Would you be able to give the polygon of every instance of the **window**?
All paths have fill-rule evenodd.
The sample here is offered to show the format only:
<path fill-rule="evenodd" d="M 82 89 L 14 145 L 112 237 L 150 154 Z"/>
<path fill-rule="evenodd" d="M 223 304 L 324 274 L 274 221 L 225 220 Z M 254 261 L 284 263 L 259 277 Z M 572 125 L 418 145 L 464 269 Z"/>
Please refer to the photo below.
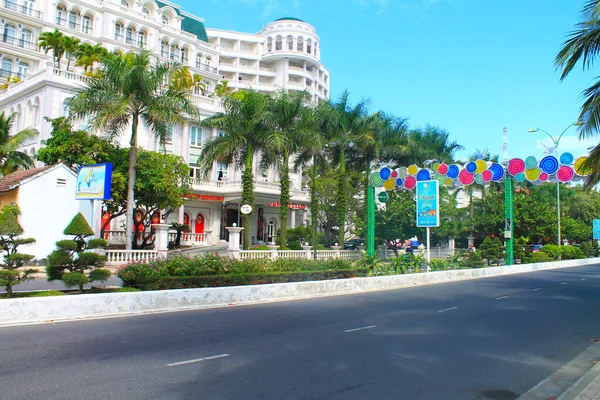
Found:
<path fill-rule="evenodd" d="M 67 178 L 57 178 L 56 181 L 56 186 L 66 186 L 67 184 Z"/>
<path fill-rule="evenodd" d="M 127 1 L 125 0 L 121 0 L 121 5 L 126 8 L 129 8 L 129 5 Z"/>
<path fill-rule="evenodd" d="M 314 55 L 317 56 L 317 45 L 318 45 L 316 41 L 314 44 Z"/>
<path fill-rule="evenodd" d="M 21 32 L 20 48 L 21 47 L 31 49 L 32 47 L 32 43 L 31 39 L 32 35 L 31 31 L 24 29 Z"/>
<path fill-rule="evenodd" d="M 287 37 L 288 49 L 288 50 L 293 51 L 294 46 L 293 45 L 293 38 L 291 35 Z"/>
<path fill-rule="evenodd" d="M 17 10 L 17 1 L 15 0 L 6 0 L 5 4 L 6 8 L 12 9 L 13 10 Z"/>
<path fill-rule="evenodd" d="M 216 167 L 217 173 L 217 180 L 222 180 L 223 178 L 227 178 L 227 172 L 228 167 L 226 163 L 219 161 L 217 161 L 217 169 Z"/>
<path fill-rule="evenodd" d="M 176 60 L 178 56 L 178 51 L 179 49 L 177 45 L 173 44 L 170 48 L 170 59 L 172 60 Z"/>
<path fill-rule="evenodd" d="M 149 10 L 145 7 L 142 8 L 142 12 L 144 15 L 148 15 L 149 17 L 150 13 Z"/>
<path fill-rule="evenodd" d="M 167 56 L 168 58 L 169 50 L 169 45 L 167 41 L 165 40 L 164 39 L 161 43 L 161 56 L 166 58 Z"/>
<path fill-rule="evenodd" d="M 267 51 L 270 52 L 272 51 L 272 39 L 270 36 L 267 41 Z"/>
<path fill-rule="evenodd" d="M 200 68 L 202 63 L 202 54 L 200 53 L 199 52 L 196 56 L 196 68 Z"/>
<path fill-rule="evenodd" d="M 70 100 L 71 100 L 70 98 L 66 98 L 63 102 L 63 113 L 62 115 L 66 117 L 68 116 L 69 104 Z"/>
<path fill-rule="evenodd" d="M 206 60 L 205 69 L 208 70 L 211 64 L 211 58 L 210 56 L 206 56 Z"/>
<path fill-rule="evenodd" d="M 190 145 L 193 146 L 199 147 L 201 146 L 203 141 L 203 136 L 202 138 L 203 133 L 202 128 L 192 125 L 190 127 Z"/>
<path fill-rule="evenodd" d="M 56 20 L 56 24 L 59 25 L 64 25 L 66 22 L 66 8 L 62 7 L 64 6 L 59 6 L 57 7 Z"/>
<path fill-rule="evenodd" d="M 83 17 L 82 22 L 82 32 L 86 33 L 87 34 L 91 34 L 92 32 L 92 18 L 89 16 L 87 15 Z"/>
<path fill-rule="evenodd" d="M 187 48 L 182 48 L 181 51 L 181 57 L 180 61 L 183 63 L 187 63 L 188 61 L 188 52 Z"/>
<path fill-rule="evenodd" d="M 312 52 L 312 43 L 310 39 L 308 40 L 307 41 L 307 47 L 306 52 L 309 54 L 313 53 Z"/>
<path fill-rule="evenodd" d="M 147 43 L 146 32 L 143 31 L 138 33 L 138 43 L 139 47 L 143 48 L 145 47 Z"/>
<path fill-rule="evenodd" d="M 165 136 L 165 143 L 172 143 L 174 128 L 175 127 L 171 124 L 168 124 L 167 127 L 167 132 Z"/>
<path fill-rule="evenodd" d="M 134 34 L 135 32 L 133 28 L 132 27 L 128 27 L 126 30 L 126 43 L 131 44 L 135 43 L 134 42 Z"/>
<path fill-rule="evenodd" d="M 115 25 L 115 40 L 116 40 L 123 41 L 124 27 L 123 23 L 119 22 L 118 21 Z"/>
<path fill-rule="evenodd" d="M 77 29 L 78 27 L 78 13 L 74 11 L 70 11 L 69 14 L 69 25 L 68 23 L 69 28 L 73 29 Z"/>
<path fill-rule="evenodd" d="M 162 16 L 162 23 L 163 25 L 167 25 L 169 24 L 169 20 L 167 16 L 163 15 Z"/>
<path fill-rule="evenodd" d="M 12 70 L 12 59 L 4 57 L 3 59 L 2 57 L 2 67 L 0 73 L 0 77 L 7 77 L 11 76 Z"/>
<path fill-rule="evenodd" d="M 277 36 L 276 41 L 276 45 L 275 50 L 282 50 L 282 38 L 281 36 Z"/>
<path fill-rule="evenodd" d="M 28 64 L 24 62 L 19 62 L 17 76 L 21 79 L 22 79 L 27 76 L 28 68 Z"/>
<path fill-rule="evenodd" d="M 32 0 L 25 0 L 22 7 L 22 13 L 26 15 L 32 15 L 33 11 L 34 1 Z"/>
<path fill-rule="evenodd" d="M 3 38 L 3 42 L 7 43 L 14 44 L 15 40 L 15 27 L 7 24 L 4 28 Z"/>
<path fill-rule="evenodd" d="M 302 37 L 298 37 L 297 42 L 297 51 L 303 51 L 303 39 Z"/>
<path fill-rule="evenodd" d="M 225 132 L 221 131 L 218 131 L 217 133 L 217 137 L 221 137 L 225 136 Z"/>

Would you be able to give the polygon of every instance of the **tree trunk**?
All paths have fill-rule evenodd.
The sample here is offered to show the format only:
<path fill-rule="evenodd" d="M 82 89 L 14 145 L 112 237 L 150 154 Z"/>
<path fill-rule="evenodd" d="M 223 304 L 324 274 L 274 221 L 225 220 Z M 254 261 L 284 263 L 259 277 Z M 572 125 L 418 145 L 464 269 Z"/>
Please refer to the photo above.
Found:
<path fill-rule="evenodd" d="M 347 193 L 346 189 L 347 185 L 345 173 L 345 152 L 343 149 L 340 153 L 340 169 L 338 181 L 338 198 L 336 204 L 338 208 L 338 221 L 337 221 L 339 230 L 338 235 L 338 245 L 343 246 L 345 238 L 345 223 L 347 203 Z"/>
<path fill-rule="evenodd" d="M 280 237 L 280 246 L 283 248 L 287 248 L 287 221 L 289 213 L 290 193 L 289 160 L 289 154 L 287 150 L 284 150 L 282 161 L 282 166 L 280 176 L 280 218 L 281 222 Z"/>
<path fill-rule="evenodd" d="M 132 134 L 130 142 L 129 167 L 128 172 L 127 200 L 126 223 L 126 250 L 131 250 L 133 246 L 133 234 L 134 212 L 134 188 L 136 176 L 137 141 L 137 136 L 138 116 L 136 113 L 133 117 L 132 126 Z"/>
<path fill-rule="evenodd" d="M 242 218 L 244 230 L 243 231 L 243 249 L 247 250 L 250 243 L 250 225 L 251 217 L 254 213 L 254 196 L 253 173 L 252 169 L 253 167 L 253 148 L 248 147 L 245 160 L 245 167 L 242 178 L 242 204 L 247 204 L 253 207 L 251 214 L 244 214 Z"/>
<path fill-rule="evenodd" d="M 313 156 L 313 162 L 311 178 L 311 186 L 310 190 L 311 202 L 310 207 L 311 213 L 312 235 L 313 256 L 316 261 L 317 258 L 317 248 L 316 250 L 317 242 L 318 214 L 318 202 L 316 198 L 316 181 L 317 171 L 316 158 L 317 157 Z"/>

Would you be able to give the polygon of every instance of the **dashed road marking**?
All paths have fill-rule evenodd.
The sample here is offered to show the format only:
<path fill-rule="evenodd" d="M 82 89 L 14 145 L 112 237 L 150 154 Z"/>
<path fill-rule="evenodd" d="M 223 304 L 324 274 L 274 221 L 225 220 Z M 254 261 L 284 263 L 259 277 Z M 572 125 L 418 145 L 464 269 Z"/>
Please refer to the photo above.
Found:
<path fill-rule="evenodd" d="M 200 362 L 205 361 L 222 358 L 231 356 L 230 355 L 225 353 L 223 354 L 222 354 L 211 356 L 195 359 L 188 360 L 177 362 L 167 364 L 167 366 L 178 366 L 183 365 Z"/>
<path fill-rule="evenodd" d="M 453 307 L 445 309 L 441 310 L 438 310 L 438 313 L 441 313 L 454 310 L 459 308 L 457 307 Z"/>
<path fill-rule="evenodd" d="M 369 329 L 376 328 L 376 325 L 372 325 L 368 326 L 362 327 L 350 329 L 343 331 L 346 333 L 358 331 L 365 330 Z"/>
<path fill-rule="evenodd" d="M 587 279 L 585 278 L 581 278 L 580 281 L 584 281 Z"/>
<path fill-rule="evenodd" d="M 537 288 L 533 289 L 534 292 L 537 291 L 543 290 L 543 288 Z"/>
<path fill-rule="evenodd" d="M 501 297 L 497 297 L 496 300 L 500 300 L 508 298 L 508 296 L 499 296 Z"/>
<path fill-rule="evenodd" d="M 566 285 L 569 283 L 565 282 L 561 282 L 563 283 L 560 283 L 560 285 Z"/>

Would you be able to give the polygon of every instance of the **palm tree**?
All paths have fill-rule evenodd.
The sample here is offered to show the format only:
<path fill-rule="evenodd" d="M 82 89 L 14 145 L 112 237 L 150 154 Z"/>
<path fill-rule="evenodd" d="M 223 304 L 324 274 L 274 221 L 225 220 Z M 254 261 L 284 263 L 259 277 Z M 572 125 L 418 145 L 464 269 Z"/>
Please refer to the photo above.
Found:
<path fill-rule="evenodd" d="M 198 74 L 191 74 L 187 66 L 184 66 L 171 74 L 170 79 L 171 85 L 175 85 L 180 88 L 189 89 L 194 89 L 194 92 L 200 91 L 203 95 L 205 93 L 206 85 L 203 81 L 203 77 Z"/>
<path fill-rule="evenodd" d="M 91 72 L 93 67 L 95 63 L 99 63 L 102 59 L 108 55 L 108 50 L 99 44 L 92 45 L 84 43 L 79 46 L 76 56 L 76 66 L 83 66 L 85 72 Z"/>
<path fill-rule="evenodd" d="M 228 96 L 232 93 L 233 89 L 228 86 L 228 80 L 224 79 L 217 84 L 215 88 L 215 95 L 219 97 L 223 97 Z"/>
<path fill-rule="evenodd" d="M 63 48 L 64 48 L 67 60 L 67 70 L 69 70 L 70 65 L 73 58 L 75 58 L 79 50 L 81 41 L 77 38 L 72 36 L 65 36 L 63 39 Z"/>
<path fill-rule="evenodd" d="M 56 62 L 59 69 L 60 67 L 60 61 L 65 51 L 64 45 L 64 41 L 65 35 L 56 28 L 54 32 L 43 32 L 39 35 L 38 40 L 38 48 L 43 49 L 46 55 L 50 49 L 53 53 L 53 60 L 55 64 Z"/>
<path fill-rule="evenodd" d="M 417 129 L 409 131 L 409 140 L 412 146 L 415 151 L 411 151 L 411 163 L 420 163 L 426 160 L 432 160 L 434 159 L 448 163 L 453 161 L 455 152 L 463 149 L 463 146 L 459 145 L 456 141 L 450 141 L 450 137 L 448 132 L 442 129 L 428 125 L 423 129 Z"/>
<path fill-rule="evenodd" d="M 307 92 L 298 92 L 291 94 L 281 90 L 271 103 L 267 118 L 268 132 L 266 148 L 262 155 L 261 168 L 265 169 L 271 166 L 277 166 L 280 176 L 280 214 L 281 226 L 280 239 L 281 247 L 287 247 L 287 222 L 289 213 L 290 195 L 290 158 L 313 140 L 312 134 L 316 127 L 312 120 L 313 112 L 306 106 Z"/>
<path fill-rule="evenodd" d="M 577 24 L 575 30 L 570 33 L 556 57 L 554 62 L 557 70 L 562 70 L 561 81 L 565 79 L 577 64 L 581 61 L 584 70 L 589 69 L 600 54 L 600 2 L 596 0 L 586 0 L 582 10 L 583 21 Z M 600 128 L 600 79 L 597 78 L 593 84 L 582 92 L 585 100 L 581 108 L 579 119 L 582 123 L 579 127 L 579 139 L 597 135 Z M 591 174 L 586 181 L 584 186 L 589 189 L 600 182 L 600 142 L 591 152 L 586 162 L 586 166 L 591 169 Z"/>
<path fill-rule="evenodd" d="M 128 53 L 123 56 L 112 56 L 104 59 L 99 76 L 90 78 L 86 87 L 79 91 L 69 104 L 71 116 L 77 118 L 91 117 L 91 128 L 105 130 L 111 137 L 120 136 L 127 127 L 131 126 L 127 196 L 126 229 L 127 249 L 131 249 L 134 217 L 134 189 L 136 170 L 138 128 L 141 122 L 162 144 L 166 141 L 168 124 L 184 123 L 187 117 L 196 117 L 200 114 L 189 98 L 189 91 L 163 84 L 167 81 L 169 75 L 180 67 L 176 64 L 153 61 L 148 50 L 135 53 Z"/>
<path fill-rule="evenodd" d="M 223 98 L 223 104 L 224 112 L 218 113 L 200 122 L 204 126 L 213 127 L 223 130 L 226 134 L 205 143 L 198 161 L 199 167 L 205 177 L 209 175 L 216 160 L 228 164 L 234 164 L 235 167 L 243 170 L 242 181 L 242 204 L 254 205 L 254 181 L 253 166 L 255 156 L 265 148 L 267 129 L 265 119 L 270 100 L 269 96 L 253 91 L 238 91 L 235 96 L 227 96 Z M 244 214 L 242 218 L 244 229 L 243 235 L 244 239 L 243 246 L 247 250 L 250 242 L 250 220 L 254 210 L 249 214 Z"/>
<path fill-rule="evenodd" d="M 4 112 L 0 112 L 0 172 L 5 176 L 15 171 L 20 167 L 26 169 L 34 167 L 33 160 L 26 154 L 18 150 L 27 140 L 34 138 L 37 134 L 36 130 L 29 128 L 24 129 L 12 136 L 11 132 L 14 114 L 7 117 Z"/>
<path fill-rule="evenodd" d="M 346 152 L 354 146 L 360 147 L 369 142 L 369 126 L 370 122 L 368 118 L 367 108 L 367 104 L 364 100 L 354 106 L 350 105 L 348 92 L 343 92 L 337 102 L 329 102 L 330 113 L 328 111 L 325 121 L 325 128 L 334 162 L 339 165 L 338 188 L 336 203 L 338 211 L 339 243 L 343 246 L 345 235 L 345 223 L 347 207 L 348 182 L 346 176 Z"/>

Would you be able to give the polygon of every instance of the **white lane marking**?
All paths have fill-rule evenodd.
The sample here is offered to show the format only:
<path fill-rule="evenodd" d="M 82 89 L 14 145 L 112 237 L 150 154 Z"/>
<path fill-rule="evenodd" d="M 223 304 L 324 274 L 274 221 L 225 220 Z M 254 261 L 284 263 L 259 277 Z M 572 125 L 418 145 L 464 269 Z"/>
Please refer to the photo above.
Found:
<path fill-rule="evenodd" d="M 499 296 L 501 297 L 497 297 L 496 300 L 500 300 L 508 298 L 508 296 Z"/>
<path fill-rule="evenodd" d="M 216 359 L 222 358 L 231 356 L 230 355 L 225 353 L 223 354 L 222 354 L 211 356 L 195 359 L 188 360 L 172 363 L 167 364 L 167 366 L 178 366 L 193 363 L 199 362 Z"/>
<path fill-rule="evenodd" d="M 459 308 L 457 307 L 450 307 L 452 308 L 442 309 L 444 310 L 439 310 L 438 313 L 441 313 L 454 310 Z"/>
<path fill-rule="evenodd" d="M 543 290 L 543 288 L 537 288 L 532 290 L 535 292 L 536 291 Z"/>
<path fill-rule="evenodd" d="M 563 283 L 560 283 L 560 285 L 566 285 L 569 283 L 565 282 L 561 282 Z"/>
<path fill-rule="evenodd" d="M 600 278 L 600 275 L 597 275 L 594 277 L 599 278 Z"/>
<path fill-rule="evenodd" d="M 584 281 L 587 279 L 585 278 L 581 278 L 580 281 Z"/>
<path fill-rule="evenodd" d="M 362 327 L 350 329 L 343 331 L 346 333 L 352 332 L 369 329 L 376 328 L 376 325 L 372 325 L 368 326 Z"/>

